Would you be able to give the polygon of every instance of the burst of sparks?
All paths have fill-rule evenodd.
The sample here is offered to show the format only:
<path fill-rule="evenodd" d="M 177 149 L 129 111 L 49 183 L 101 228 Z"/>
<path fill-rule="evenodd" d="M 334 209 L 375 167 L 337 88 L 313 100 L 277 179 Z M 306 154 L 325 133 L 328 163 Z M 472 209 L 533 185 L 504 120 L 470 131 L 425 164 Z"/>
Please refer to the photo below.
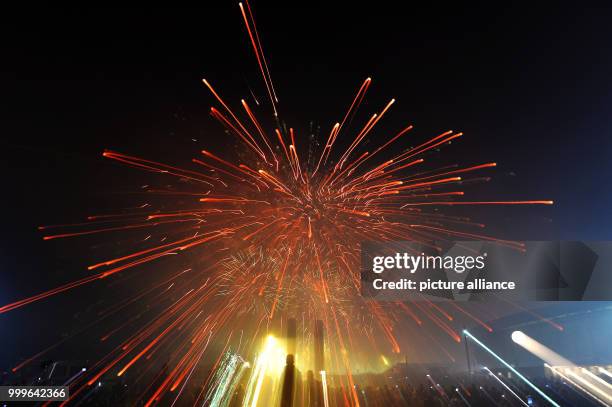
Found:
<path fill-rule="evenodd" d="M 143 399 L 147 406 L 182 388 L 208 349 L 211 339 L 238 341 L 237 352 L 253 357 L 256 341 L 291 317 L 301 321 L 302 342 L 312 341 L 311 324 L 316 319 L 322 320 L 329 335 L 329 371 L 345 372 L 346 398 L 358 404 L 351 375 L 351 359 L 347 355 L 366 343 L 380 355 L 379 348 L 401 353 L 396 327 L 403 317 L 422 327 L 424 318 L 460 343 L 460 333 L 453 325 L 453 314 L 470 318 L 490 330 L 475 314 L 454 303 L 449 308 L 431 303 L 400 303 L 383 305 L 366 301 L 359 296 L 360 242 L 410 240 L 433 246 L 435 240 L 470 238 L 498 242 L 521 250 L 523 244 L 502 240 L 480 231 L 486 226 L 465 217 L 427 209 L 460 205 L 550 205 L 549 200 L 487 201 L 465 199 L 465 181 L 488 179 L 471 175 L 497 166 L 494 162 L 438 168 L 425 167 L 425 161 L 435 151 L 464 135 L 448 129 L 409 148 L 405 147 L 413 126 L 408 124 L 390 136 L 379 134 L 377 148 L 365 150 L 363 146 L 396 102 L 394 98 L 364 120 L 349 137 L 349 128 L 373 81 L 365 78 L 339 121 L 331 126 L 324 143 L 315 156 L 305 160 L 302 149 L 311 148 L 297 130 L 280 125 L 278 100 L 249 3 L 239 8 L 265 85 L 277 127 L 270 131 L 245 99 L 240 102 L 241 113 L 233 108 L 207 79 L 202 80 L 218 104 L 210 112 L 246 149 L 244 161 L 202 150 L 190 167 L 163 163 L 113 151 L 105 151 L 102 156 L 145 171 L 182 181 L 179 186 L 164 187 L 146 186 L 143 191 L 151 201 L 135 209 L 114 214 L 93 215 L 84 223 L 40 227 L 46 241 L 69 237 L 142 233 L 131 249 L 114 258 L 102 259 L 89 265 L 89 276 L 0 307 L 0 314 L 73 289 L 183 253 L 194 253 L 199 259 L 190 269 L 170 272 L 135 296 L 125 299 L 99 314 L 101 319 L 120 313 L 134 304 L 147 301 L 158 303 L 152 316 L 71 384 L 71 400 L 75 400 L 106 375 L 124 376 L 162 349 L 169 349 L 170 366 Z M 206 382 L 213 385 L 200 398 L 218 405 L 228 397 L 225 389 L 236 388 L 245 360 L 224 350 L 216 364 L 216 371 Z M 255 406 L 263 379 L 266 350 L 255 361 L 256 376 L 251 376 L 248 396 Z M 137 320 L 129 320 L 102 335 L 102 341 L 114 338 Z M 305 350 L 300 363 L 306 365 L 311 357 Z M 13 368 L 19 369 L 45 351 Z M 155 207 L 156 200 L 162 200 L 165 208 Z M 377 329 L 383 333 L 383 343 L 375 333 Z M 355 330 L 363 334 L 362 340 L 354 337 Z"/>

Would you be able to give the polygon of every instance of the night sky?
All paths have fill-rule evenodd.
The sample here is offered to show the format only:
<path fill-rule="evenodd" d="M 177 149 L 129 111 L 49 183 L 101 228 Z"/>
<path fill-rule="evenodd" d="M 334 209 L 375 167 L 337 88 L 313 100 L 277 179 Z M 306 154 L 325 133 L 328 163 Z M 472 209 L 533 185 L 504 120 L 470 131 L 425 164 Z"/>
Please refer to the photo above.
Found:
<path fill-rule="evenodd" d="M 491 161 L 499 162 L 492 183 L 476 193 L 494 199 L 554 199 L 554 207 L 494 209 L 501 230 L 520 239 L 606 240 L 612 238 L 612 193 L 608 179 L 612 173 L 612 30 L 610 9 L 578 7 L 556 9 L 527 7 L 414 9 L 408 4 L 376 2 L 362 7 L 343 2 L 343 8 L 265 2 L 252 3 L 274 83 L 279 95 L 281 117 L 306 138 L 311 120 L 327 135 L 332 125 L 343 115 L 360 83 L 370 75 L 374 80 L 361 115 L 371 114 L 394 96 L 397 100 L 378 136 L 412 123 L 415 143 L 450 129 L 466 132 L 466 139 L 440 153 L 441 163 L 474 164 Z M 5 13 L 2 25 L 2 136 L 2 244 L 0 248 L 0 306 L 78 276 L 87 261 L 86 249 L 76 242 L 43 242 L 37 225 L 80 222 L 85 216 L 110 210 L 126 191 L 146 181 L 146 175 L 102 158 L 104 148 L 178 164 L 189 162 L 203 147 L 230 156 L 236 144 L 208 114 L 213 99 L 200 81 L 205 76 L 234 105 L 251 90 L 264 103 L 265 91 L 236 3 L 223 2 L 202 10 L 139 9 L 51 11 Z M 0 318 L 0 331 L 20 323 L 45 308 L 37 305 Z M 10 336 L 0 355 L 0 371 L 23 336 Z M 267 116 L 269 106 L 262 106 L 258 115 Z M 70 301 L 54 300 L 59 309 Z M 41 330 L 53 322 L 39 321 Z M 40 349 L 32 344 L 24 353 Z M 41 343 L 49 342 L 41 333 Z"/>

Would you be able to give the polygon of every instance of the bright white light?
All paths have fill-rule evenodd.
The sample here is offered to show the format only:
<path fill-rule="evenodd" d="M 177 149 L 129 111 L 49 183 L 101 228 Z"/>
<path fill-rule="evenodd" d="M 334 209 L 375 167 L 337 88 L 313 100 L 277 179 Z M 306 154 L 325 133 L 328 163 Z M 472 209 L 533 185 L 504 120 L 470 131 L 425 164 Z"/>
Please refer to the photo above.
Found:
<path fill-rule="evenodd" d="M 511 335 L 512 340 L 516 343 L 519 344 L 524 340 L 526 336 L 523 332 L 519 331 L 514 331 Z"/>
<path fill-rule="evenodd" d="M 520 331 L 514 331 L 511 336 L 513 341 L 531 353 L 553 366 L 568 366 L 575 367 L 575 365 L 570 361 L 539 342 Z"/>
<path fill-rule="evenodd" d="M 593 394 L 584 389 L 588 389 L 608 400 L 612 401 L 612 385 L 584 368 L 580 368 L 575 364 L 534 339 L 519 331 L 512 332 L 512 339 L 520 346 L 554 367 L 558 367 L 562 366 L 565 373 L 575 379 L 575 381 L 582 384 L 581 389 L 593 396 Z"/>
<path fill-rule="evenodd" d="M 599 367 L 598 369 L 600 373 L 602 373 L 607 376 L 611 378 L 612 378 L 612 373 L 609 372 L 609 371 L 602 367 Z"/>
<path fill-rule="evenodd" d="M 569 369 L 565 369 L 567 374 L 573 377 L 576 381 L 567 376 L 560 371 L 563 369 L 556 368 L 544 362 L 544 366 L 548 368 L 552 371 L 560 376 L 568 382 L 604 405 L 609 405 L 604 401 L 588 390 L 587 387 L 595 390 L 594 386 L 586 381 L 582 378 L 573 372 Z M 585 387 L 581 386 L 578 382 L 579 382 L 587 386 Z"/>
<path fill-rule="evenodd" d="M 326 371 L 322 370 L 323 371 L 320 371 L 322 382 L 323 395 L 324 407 L 329 407 L 328 394 L 327 382 L 326 375 Z"/>
<path fill-rule="evenodd" d="M 248 382 L 244 405 L 249 405 L 253 407 L 257 406 L 264 381 L 266 376 L 273 377 L 279 377 L 283 370 L 284 366 L 285 353 L 278 341 L 274 336 L 270 335 L 265 340 L 263 351 L 256 358 L 254 364 L 253 371 Z"/>
<path fill-rule="evenodd" d="M 562 407 L 553 400 L 535 385 L 513 367 L 494 352 L 477 338 L 468 331 L 463 329 L 464 336 L 465 335 L 474 341 L 479 346 L 486 351 L 500 362 L 507 368 L 514 373 L 525 383 L 551 404 L 556 407 Z"/>

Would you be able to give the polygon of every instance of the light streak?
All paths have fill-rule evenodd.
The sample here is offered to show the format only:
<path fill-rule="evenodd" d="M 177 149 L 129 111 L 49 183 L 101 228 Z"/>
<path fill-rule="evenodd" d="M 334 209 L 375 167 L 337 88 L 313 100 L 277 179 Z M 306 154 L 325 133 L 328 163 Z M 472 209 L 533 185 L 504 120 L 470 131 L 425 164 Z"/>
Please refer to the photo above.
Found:
<path fill-rule="evenodd" d="M 514 331 L 511 336 L 513 341 L 552 366 L 564 366 L 568 368 L 568 373 L 585 386 L 607 399 L 612 401 L 612 385 L 603 380 L 584 368 L 580 368 L 570 361 L 539 342 L 520 331 Z M 586 378 L 573 371 L 576 370 L 587 377 Z"/>
<path fill-rule="evenodd" d="M 606 369 L 602 367 L 598 367 L 598 371 L 611 378 L 612 378 L 612 373 L 607 370 Z"/>
<path fill-rule="evenodd" d="M 256 358 L 252 372 L 247 385 L 247 389 L 243 405 L 253 407 L 257 407 L 261 392 L 264 380 L 267 374 L 271 372 L 278 376 L 282 370 L 284 353 L 280 348 L 277 340 L 274 336 L 270 335 L 266 339 L 263 350 Z"/>
<path fill-rule="evenodd" d="M 572 362 L 553 351 L 549 348 L 530 337 L 521 331 L 514 331 L 511 335 L 511 339 L 516 343 L 531 353 L 550 364 L 554 366 L 562 365 L 563 366 L 575 366 Z"/>
<path fill-rule="evenodd" d="M 500 362 L 507 368 L 515 374 L 524 382 L 530 387 L 534 390 L 547 401 L 551 404 L 556 407 L 562 407 L 552 399 L 541 390 L 534 384 L 509 364 L 478 339 L 474 336 L 467 330 L 463 330 L 463 333 L 491 355 Z"/>
<path fill-rule="evenodd" d="M 472 177 L 472 173 L 492 170 L 498 163 L 456 164 L 440 167 L 426 155 L 465 138 L 463 133 L 442 129 L 433 136 L 411 141 L 413 125 L 405 123 L 388 134 L 378 130 L 397 102 L 394 98 L 360 121 L 356 115 L 372 83 L 370 76 L 361 82 L 348 108 L 326 125 L 325 143 L 321 146 L 279 119 L 277 97 L 251 7 L 248 2 L 238 6 L 275 116 L 263 118 L 241 98 L 225 97 L 207 78 L 201 82 L 212 96 L 211 114 L 240 145 L 225 156 L 199 148 L 181 164 L 174 165 L 108 150 L 101 156 L 148 173 L 152 179 L 136 191 L 138 201 L 114 213 L 93 214 L 84 221 L 39 227 L 45 241 L 100 239 L 94 245 L 111 246 L 117 252 L 93 260 L 85 271 L 87 275 L 0 306 L 0 314 L 96 283 L 118 284 L 131 279 L 140 290 L 103 309 L 92 327 L 108 316 L 128 316 L 112 327 L 104 327 L 103 341 L 107 344 L 115 340 L 117 345 L 73 381 L 68 402 L 78 403 L 92 394 L 92 387 L 107 375 L 139 377 L 153 367 L 152 360 L 163 353 L 168 359 L 167 369 L 149 384 L 152 396 L 142 404 L 153 405 L 180 388 L 175 403 L 205 353 L 216 364 L 197 399 L 203 402 L 224 400 L 246 365 L 223 357 L 229 348 L 254 361 L 246 390 L 247 405 L 254 406 L 261 400 L 265 376 L 277 376 L 284 365 L 284 350 L 270 334 L 289 319 L 301 315 L 305 349 L 312 340 L 309 327 L 320 318 L 330 334 L 327 374 L 342 372 L 341 386 L 345 399 L 359 404 L 351 368 L 361 352 L 374 359 L 388 349 L 399 354 L 404 319 L 411 318 L 419 325 L 415 332 L 439 346 L 429 329 L 442 330 L 456 342 L 461 342 L 453 324 L 460 325 L 459 317 L 467 317 L 492 331 L 476 312 L 458 307 L 459 315 L 451 316 L 440 307 L 414 306 L 422 315 L 402 303 L 368 305 L 359 294 L 360 242 L 369 241 L 413 240 L 431 247 L 433 241 L 461 238 L 484 240 L 524 251 L 524 244 L 470 231 L 485 225 L 452 212 L 454 205 L 551 205 L 550 200 L 485 199 L 465 200 L 464 184 L 486 179 Z M 14 372 L 53 349 L 56 343 L 13 367 Z M 210 355 L 209 342 L 225 342 L 222 353 Z M 241 333 L 239 345 L 229 339 L 239 329 Z M 357 124 L 353 133 L 348 130 L 351 121 Z M 262 351 L 255 345 L 265 338 Z"/>
<path fill-rule="evenodd" d="M 465 404 L 469 407 L 471 407 L 471 405 L 465 397 L 464 397 L 459 388 L 455 388 L 456 393 L 457 393 Z"/>
<path fill-rule="evenodd" d="M 329 407 L 328 392 L 327 380 L 327 376 L 326 371 L 322 370 L 324 371 L 320 371 L 322 383 L 323 399 L 324 403 L 324 407 Z"/>
<path fill-rule="evenodd" d="M 226 353 L 222 362 L 216 373 L 205 401 L 209 406 L 213 407 L 224 406 L 228 404 L 229 400 L 238 384 L 247 364 L 239 355 L 229 353 Z"/>
<path fill-rule="evenodd" d="M 562 372 L 561 373 L 561 369 L 552 366 L 545 362 L 544 366 L 549 369 L 554 373 L 560 376 L 568 382 L 598 402 L 606 406 L 610 406 L 606 402 L 602 400 L 573 380 Z M 577 379 L 577 375 L 572 376 Z"/>
<path fill-rule="evenodd" d="M 517 394 L 507 385 L 500 379 L 487 367 L 483 367 L 489 374 L 505 388 L 516 398 L 524 405 L 528 407 L 530 406 Z"/>

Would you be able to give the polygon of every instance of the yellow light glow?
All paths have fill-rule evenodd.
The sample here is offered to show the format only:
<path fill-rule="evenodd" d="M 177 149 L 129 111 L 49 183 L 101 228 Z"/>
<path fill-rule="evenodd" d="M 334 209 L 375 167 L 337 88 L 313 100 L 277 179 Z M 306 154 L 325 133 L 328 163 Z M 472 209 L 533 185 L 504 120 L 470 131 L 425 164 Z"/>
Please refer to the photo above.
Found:
<path fill-rule="evenodd" d="M 285 359 L 286 355 L 285 350 L 273 335 L 266 336 L 262 352 L 256 357 L 253 369 L 247 385 L 247 389 L 245 397 L 244 405 L 256 407 L 258 403 L 265 377 L 272 378 L 273 382 L 278 380 L 282 374 L 285 364 Z"/>
<path fill-rule="evenodd" d="M 325 371 L 320 371 L 322 383 L 323 395 L 324 407 L 329 407 L 328 393 L 327 380 L 327 376 Z"/>

